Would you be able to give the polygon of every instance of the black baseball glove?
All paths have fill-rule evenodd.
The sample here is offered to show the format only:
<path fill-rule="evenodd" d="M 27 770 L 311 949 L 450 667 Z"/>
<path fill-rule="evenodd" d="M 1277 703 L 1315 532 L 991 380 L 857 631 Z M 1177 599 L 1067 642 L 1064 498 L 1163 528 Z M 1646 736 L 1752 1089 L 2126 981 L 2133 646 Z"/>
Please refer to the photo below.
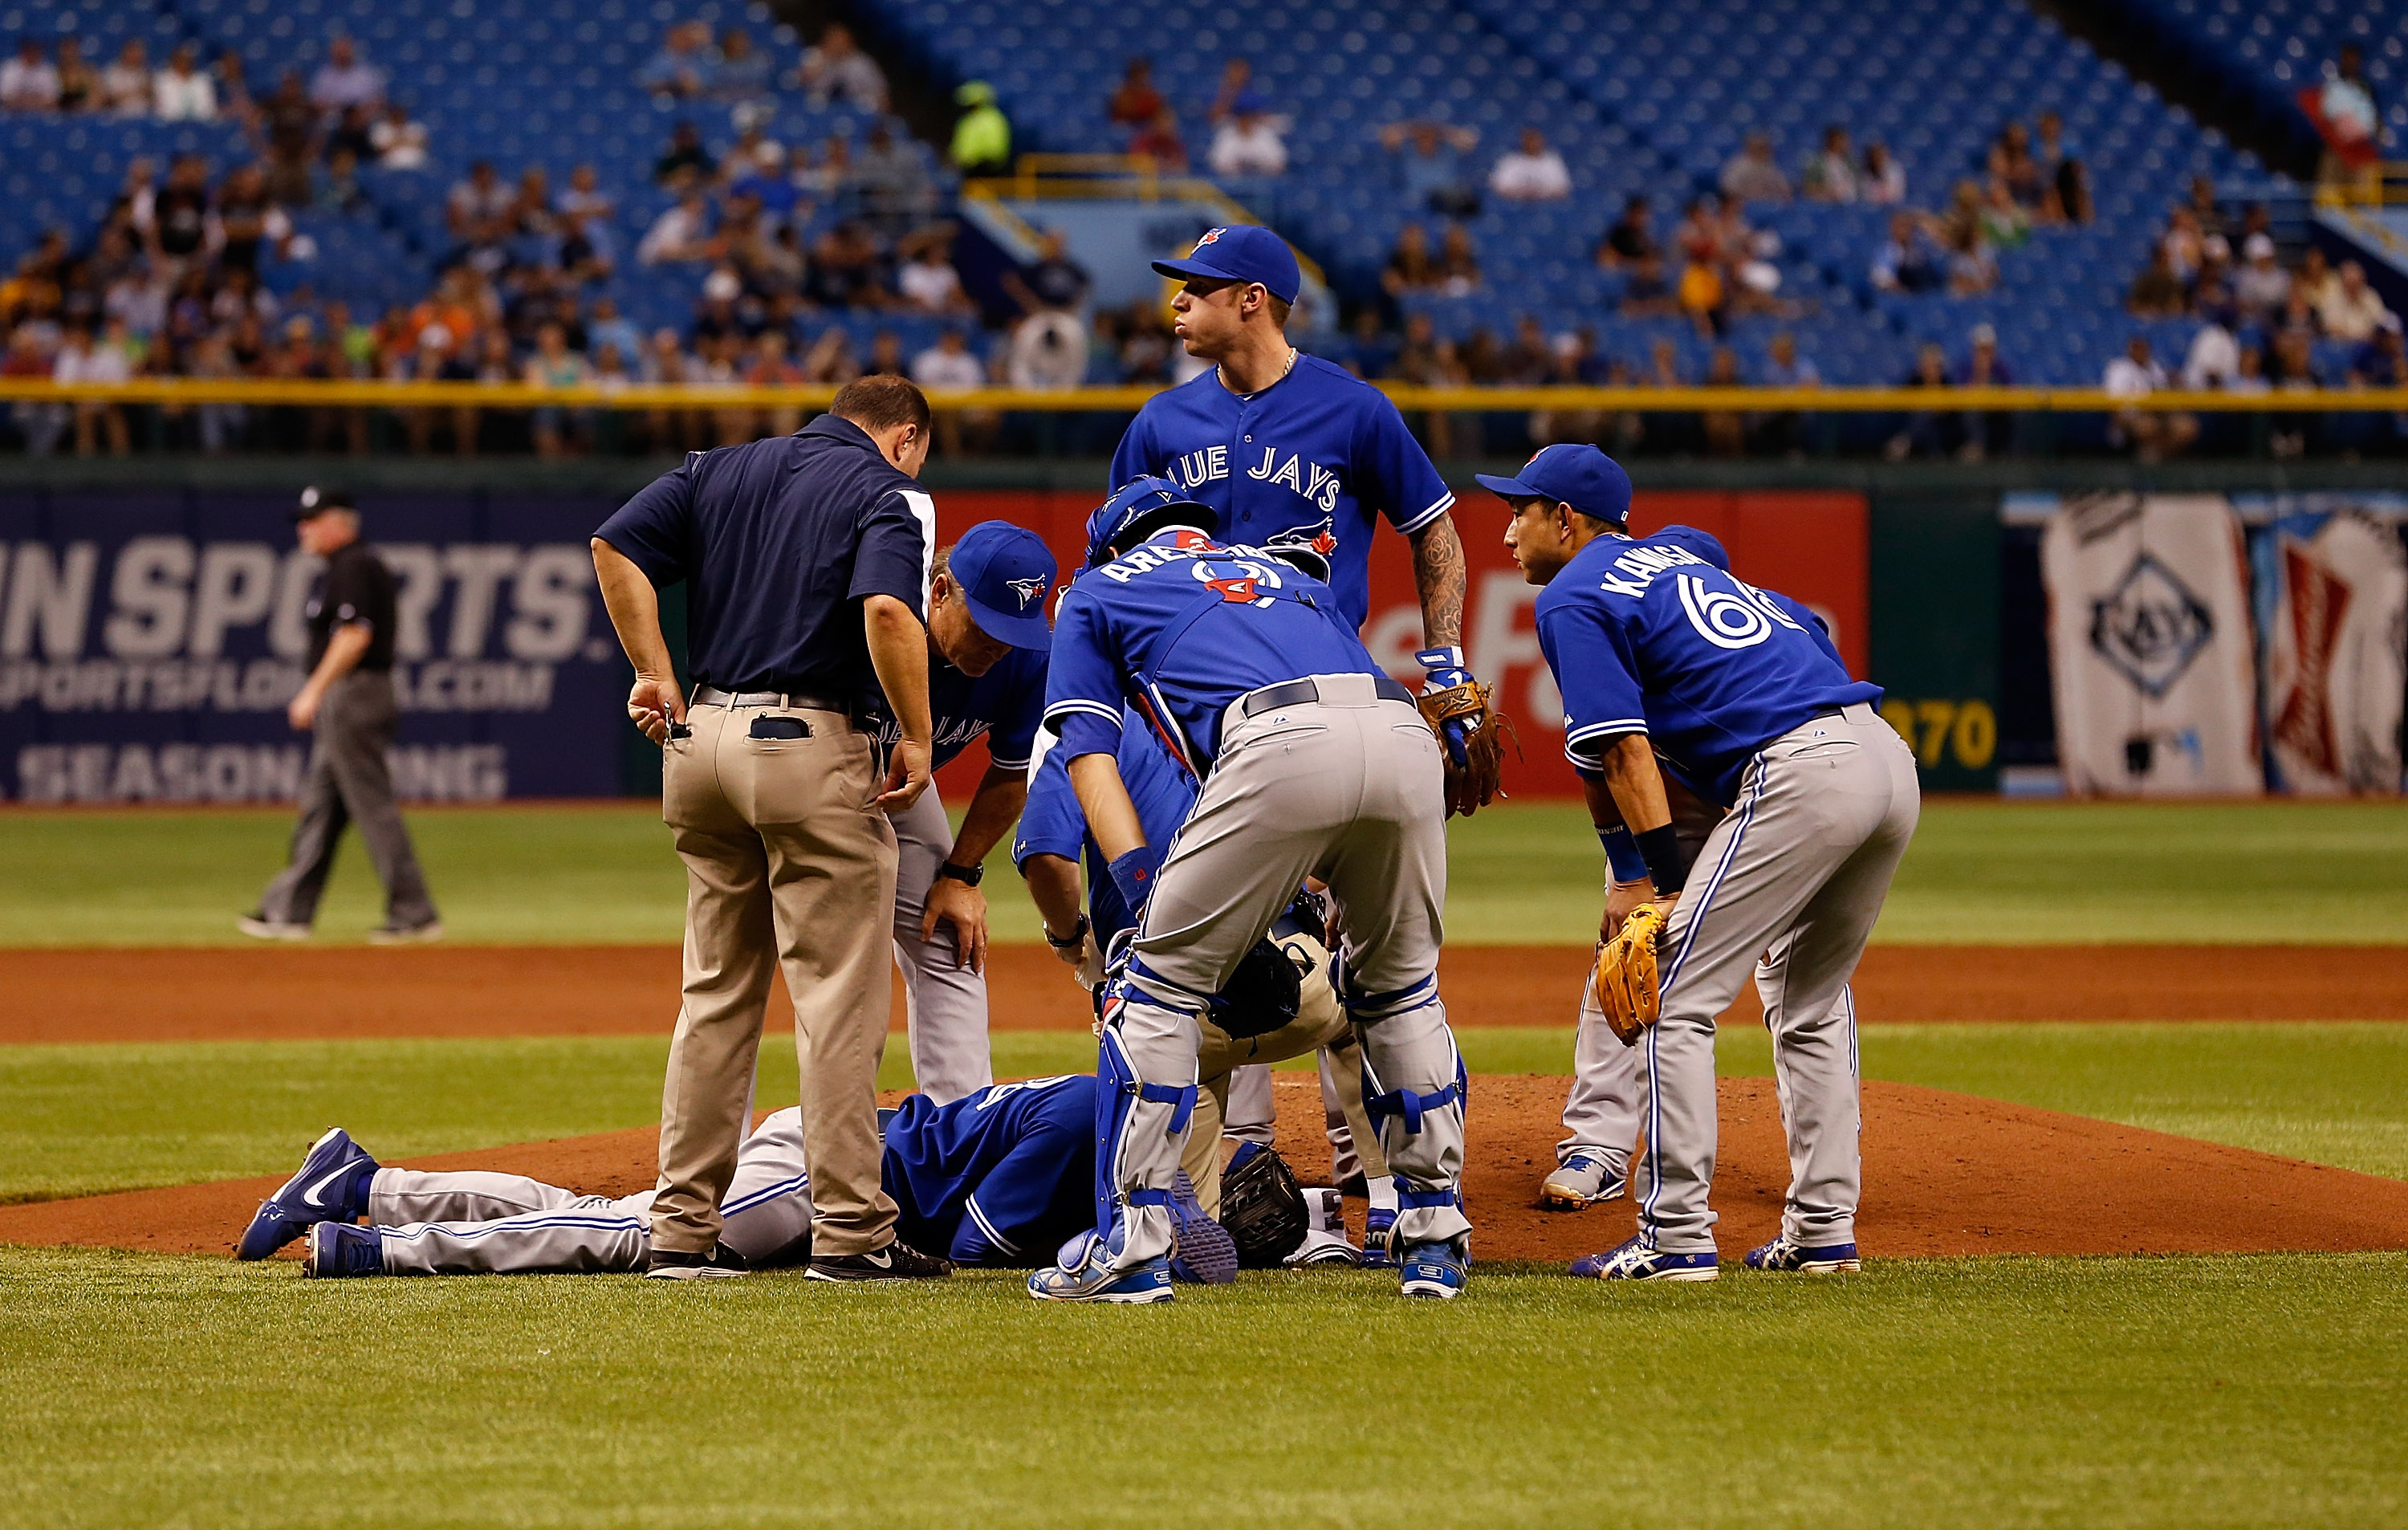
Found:
<path fill-rule="evenodd" d="M 1275 1151 L 1252 1142 L 1243 1145 L 1224 1172 L 1219 1220 L 1236 1243 L 1241 1267 L 1276 1269 L 1303 1241 L 1310 1225 L 1307 1207 L 1298 1182 Z"/>

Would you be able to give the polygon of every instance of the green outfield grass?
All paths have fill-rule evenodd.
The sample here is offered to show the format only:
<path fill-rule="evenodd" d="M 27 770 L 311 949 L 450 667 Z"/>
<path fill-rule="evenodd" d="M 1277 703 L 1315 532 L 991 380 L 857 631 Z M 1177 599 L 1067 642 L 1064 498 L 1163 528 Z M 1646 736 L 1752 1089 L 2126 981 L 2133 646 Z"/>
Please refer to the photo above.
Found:
<path fill-rule="evenodd" d="M 647 1125 L 656 1121 L 666 1041 L 645 1037 L 0 1047 L 0 1202 L 289 1171 L 305 1144 L 333 1122 L 350 1126 L 374 1152 L 394 1158 Z M 1962 1091 L 2408 1180 L 2408 1026 L 2386 1024 L 1875 1025 L 1861 1033 L 1866 1076 Z M 1465 1030 L 1461 1050 L 1475 1073 L 1569 1073 L 1572 1036 L 1565 1027 Z M 1082 1032 L 1000 1032 L 994 1039 L 998 1077 L 1091 1071 L 1094 1043 Z M 1734 1027 L 1721 1036 L 1717 1062 L 1726 1075 L 1769 1076 L 1770 1046 L 1760 1028 Z M 778 1037 L 764 1046 L 759 1099 L 790 1102 L 796 1090 L 793 1047 Z M 910 1072 L 900 1039 L 888 1050 L 882 1083 L 908 1088 Z"/>
<path fill-rule="evenodd" d="M 1146 1310 L 1038 1307 L 1010 1272 L 967 1275 L 939 1288 L 834 1289 L 783 1275 L 672 1288 L 629 1276 L 306 1283 L 289 1265 L 0 1250 L 0 1381 L 9 1397 L 0 1463 L 0 1523 L 32 1525 L 2376 1525 L 2408 1514 L 2408 1457 L 2398 1449 L 2398 1378 L 2408 1370 L 2408 1256 L 1881 1262 L 1844 1280 L 1730 1273 L 1713 1286 L 1609 1288 L 1547 1272 L 1483 1268 L 1458 1303 L 1403 1305 L 1382 1272 L 1259 1275 Z"/>
<path fill-rule="evenodd" d="M 2408 943 L 2408 806 L 2348 804 L 2141 806 L 1931 803 L 1875 938 L 1892 942 L 2277 942 Z M 279 811 L 24 812 L 0 817 L 0 946 L 234 944 L 233 918 L 249 908 L 281 860 L 290 820 Z M 414 812 L 412 826 L 453 939 L 494 944 L 672 942 L 680 937 L 683 883 L 655 811 L 645 804 Z M 1451 825 L 1449 939 L 1474 944 L 1585 943 L 1594 937 L 1600 855 L 1577 807 L 1503 806 Z M 322 939 L 355 940 L 381 917 L 369 867 L 353 844 L 337 868 L 321 921 Z M 997 938 L 1034 943 L 1035 914 L 1000 855 L 988 882 Z"/>

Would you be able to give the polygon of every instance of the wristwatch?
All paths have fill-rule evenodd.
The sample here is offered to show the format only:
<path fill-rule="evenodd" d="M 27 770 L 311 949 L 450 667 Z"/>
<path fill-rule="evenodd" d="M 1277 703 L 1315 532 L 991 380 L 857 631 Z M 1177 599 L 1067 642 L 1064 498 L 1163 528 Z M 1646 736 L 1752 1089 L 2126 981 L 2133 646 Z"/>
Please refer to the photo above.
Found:
<path fill-rule="evenodd" d="M 1049 945 L 1058 951 L 1065 951 L 1082 947 L 1091 927 L 1089 917 L 1082 913 L 1079 918 L 1070 936 L 1056 938 L 1050 928 L 1039 925 Z"/>
<path fill-rule="evenodd" d="M 984 869 L 983 865 L 962 866 L 949 861 L 942 865 L 936 875 L 938 879 L 952 879 L 974 888 L 979 886 L 982 880 Z"/>

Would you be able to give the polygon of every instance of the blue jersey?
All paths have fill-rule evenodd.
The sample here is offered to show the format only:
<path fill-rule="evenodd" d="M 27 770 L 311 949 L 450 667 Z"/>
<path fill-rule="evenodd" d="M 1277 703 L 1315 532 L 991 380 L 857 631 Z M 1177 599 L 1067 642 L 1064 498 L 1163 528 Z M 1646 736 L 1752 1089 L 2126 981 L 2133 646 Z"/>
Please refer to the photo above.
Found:
<path fill-rule="evenodd" d="M 1021 866 L 1030 855 L 1048 853 L 1077 860 L 1084 850 L 1090 914 L 1099 949 L 1114 933 L 1135 922 L 1109 872 L 1109 863 L 1089 834 L 1083 813 L 1068 778 L 1066 753 L 1040 741 L 1013 848 L 1014 864 Z M 1192 810 L 1199 788 L 1144 727 L 1143 722 L 1125 715 L 1116 763 L 1149 846 L 1167 848 Z"/>
<path fill-rule="evenodd" d="M 1014 648 L 982 677 L 971 678 L 932 652 L 928 670 L 933 734 L 932 770 L 949 763 L 983 734 L 987 736 L 990 757 L 996 767 L 1020 771 L 1029 765 L 1043 709 L 1047 660 L 1044 652 Z M 870 721 L 882 751 L 900 740 L 901 732 L 881 694 L 872 707 Z"/>
<path fill-rule="evenodd" d="M 882 1168 L 882 1186 L 898 1207 L 897 1237 L 916 1249 L 967 1265 L 1035 1265 L 1050 1261 L 1063 1241 L 1095 1223 L 1093 1187 L 1095 1080 L 1085 1075 L 986 1086 L 940 1108 L 921 1094 L 909 1096 L 885 1131 Z"/>
<path fill-rule="evenodd" d="M 1794 605 L 1761 593 L 1687 551 L 1609 534 L 1598 537 L 1571 560 L 1537 597 L 1536 617 L 1541 648 L 1565 698 L 1567 751 L 1575 766 L 1592 777 L 1604 746 L 1626 734 L 1647 735 L 1656 754 L 1701 796 L 1727 808 L 1735 802 L 1742 771 L 1756 751 L 1825 709 L 1880 699 L 1880 687 L 1852 680 L 1817 622 Z"/>
<path fill-rule="evenodd" d="M 1381 674 L 1349 622 L 1338 615 L 1330 588 L 1256 549 L 1218 545 L 1197 531 L 1168 527 L 1125 555 L 1081 574 L 1059 602 L 1044 720 L 1060 736 L 1063 759 L 1119 750 L 1125 708 L 1135 711 L 1189 774 L 1200 779 L 1217 752 L 1223 712 L 1239 696 L 1271 684 L 1319 674 Z"/>
<path fill-rule="evenodd" d="M 1221 382 L 1217 366 L 1149 400 L 1125 433 L 1111 463 L 1111 482 L 1115 488 L 1143 475 L 1161 475 L 1220 513 L 1219 535 L 1234 543 L 1260 545 L 1285 540 L 1309 542 L 1331 559 L 1338 609 L 1358 630 L 1369 613 L 1368 558 L 1378 519 L 1411 535 L 1446 513 L 1455 498 L 1384 393 L 1327 361 L 1299 352 L 1288 376 L 1253 395 L 1236 395 Z"/>

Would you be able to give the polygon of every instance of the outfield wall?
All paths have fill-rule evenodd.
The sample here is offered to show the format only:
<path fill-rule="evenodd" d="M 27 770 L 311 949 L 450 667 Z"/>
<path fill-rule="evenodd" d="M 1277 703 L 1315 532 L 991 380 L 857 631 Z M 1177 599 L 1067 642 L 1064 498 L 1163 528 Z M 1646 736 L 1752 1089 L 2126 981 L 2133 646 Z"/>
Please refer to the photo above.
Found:
<path fill-rule="evenodd" d="M 308 470 L 262 462 L 198 482 L 160 470 L 146 480 L 0 484 L 0 794 L 30 802 L 284 800 L 294 794 L 308 747 L 281 715 L 304 671 L 303 613 L 314 564 L 294 550 L 285 510 Z M 656 790 L 657 755 L 621 716 L 626 672 L 592 585 L 586 536 L 648 470 L 566 473 L 555 486 L 505 465 L 351 464 L 369 530 L 404 581 L 396 678 L 404 716 L 394 765 L 404 794 L 421 800 L 604 796 Z M 1725 488 L 1697 470 L 1673 485 L 1641 484 L 1633 518 L 1642 529 L 1686 522 L 1721 536 L 1742 579 L 1793 593 L 1827 619 L 1849 667 L 1886 687 L 1885 715 L 1914 743 L 1928 790 L 1984 792 L 2051 779 L 2058 731 L 2031 494 L 1911 473 L 1842 484 L 1765 480 Z M 1519 730 L 1522 760 L 1509 763 L 1508 788 L 1525 798 L 1577 792 L 1562 755 L 1559 702 L 1530 628 L 1532 596 L 1501 544 L 1502 510 L 1464 465 L 1456 518 L 1470 563 L 1465 647 Z M 1013 485 L 931 473 L 943 536 L 996 516 L 1031 526 L 1073 567 L 1094 492 L 1067 463 Z M 1376 545 L 1367 643 L 1393 672 L 1412 677 L 1420 620 L 1404 541 L 1383 534 Z M 2383 503 L 2381 494 L 2237 497 L 2262 540 L 2286 514 Z M 976 747 L 942 783 L 960 801 L 984 763 Z M 2259 573 L 2286 567 L 2270 541 L 2254 555 Z M 672 591 L 664 607 L 675 640 L 683 608 Z M 2260 624 L 2279 611 L 2268 590 L 2256 591 Z M 2145 636 L 2154 612 L 2140 610 L 2128 624 Z"/>

